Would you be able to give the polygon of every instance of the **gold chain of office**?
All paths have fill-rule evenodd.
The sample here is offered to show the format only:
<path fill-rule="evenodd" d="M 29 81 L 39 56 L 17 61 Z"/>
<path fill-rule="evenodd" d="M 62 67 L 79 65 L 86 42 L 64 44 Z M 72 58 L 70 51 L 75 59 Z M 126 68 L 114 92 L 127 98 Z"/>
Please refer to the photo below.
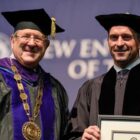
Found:
<path fill-rule="evenodd" d="M 25 139 L 28 140 L 40 140 L 41 138 L 41 130 L 37 124 L 36 125 L 35 120 L 39 113 L 40 107 L 42 103 L 43 89 L 43 82 L 40 77 L 39 85 L 40 85 L 38 90 L 38 94 L 36 100 L 35 105 L 32 116 L 30 113 L 30 107 L 27 101 L 28 98 L 26 93 L 25 92 L 24 87 L 22 83 L 22 78 L 17 69 L 15 65 L 11 64 L 11 68 L 14 73 L 14 78 L 16 81 L 18 89 L 20 93 L 20 98 L 22 101 L 23 107 L 27 116 L 28 116 L 29 120 L 30 121 L 25 122 L 22 127 L 22 133 Z"/>

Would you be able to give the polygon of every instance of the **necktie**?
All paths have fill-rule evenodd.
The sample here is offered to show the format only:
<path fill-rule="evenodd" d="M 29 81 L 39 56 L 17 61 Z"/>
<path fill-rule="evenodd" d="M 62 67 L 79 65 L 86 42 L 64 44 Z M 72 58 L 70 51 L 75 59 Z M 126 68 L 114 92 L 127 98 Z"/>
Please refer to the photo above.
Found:
<path fill-rule="evenodd" d="M 128 74 L 129 70 L 125 69 L 122 70 L 117 73 L 117 79 L 115 89 L 115 105 L 114 114 L 116 114 L 121 115 L 122 113 L 123 99 L 124 99 L 125 89 L 128 76 Z"/>
<path fill-rule="evenodd" d="M 119 70 L 118 75 L 124 76 L 129 70 L 127 69 L 124 69 L 120 71 Z"/>
<path fill-rule="evenodd" d="M 120 87 L 124 81 L 126 77 L 126 74 L 130 71 L 128 69 L 124 69 L 120 71 L 119 70 L 117 77 L 117 78 L 120 82 Z"/>

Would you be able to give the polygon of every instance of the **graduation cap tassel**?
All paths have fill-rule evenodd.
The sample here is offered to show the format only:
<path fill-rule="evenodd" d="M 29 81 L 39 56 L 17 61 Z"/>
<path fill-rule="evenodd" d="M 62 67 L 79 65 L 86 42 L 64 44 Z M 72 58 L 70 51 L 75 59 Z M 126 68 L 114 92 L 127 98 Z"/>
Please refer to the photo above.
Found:
<path fill-rule="evenodd" d="M 51 19 L 52 20 L 51 27 L 51 36 L 54 40 L 55 37 L 56 31 L 56 20 L 53 16 Z"/>

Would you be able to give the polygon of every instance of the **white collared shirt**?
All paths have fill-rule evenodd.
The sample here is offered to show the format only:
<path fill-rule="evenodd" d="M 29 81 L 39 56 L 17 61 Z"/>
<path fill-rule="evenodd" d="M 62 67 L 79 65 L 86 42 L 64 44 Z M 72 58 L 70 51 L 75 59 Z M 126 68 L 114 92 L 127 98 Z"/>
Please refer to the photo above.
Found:
<path fill-rule="evenodd" d="M 140 64 L 140 57 L 138 57 L 135 61 L 128 65 L 125 69 L 131 70 L 133 67 L 135 67 L 136 65 Z M 116 72 L 118 72 L 122 70 L 123 69 L 114 64 L 114 68 L 116 70 Z M 124 69 L 124 68 L 123 68 Z"/>

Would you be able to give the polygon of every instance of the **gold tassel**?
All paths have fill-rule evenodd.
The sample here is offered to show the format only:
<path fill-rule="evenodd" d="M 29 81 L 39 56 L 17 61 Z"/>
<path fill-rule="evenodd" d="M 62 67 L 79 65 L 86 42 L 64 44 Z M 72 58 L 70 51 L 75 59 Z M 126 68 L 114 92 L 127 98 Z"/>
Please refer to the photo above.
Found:
<path fill-rule="evenodd" d="M 51 36 L 54 40 L 55 39 L 56 29 L 56 20 L 53 16 L 51 19 L 52 23 L 51 24 Z"/>

